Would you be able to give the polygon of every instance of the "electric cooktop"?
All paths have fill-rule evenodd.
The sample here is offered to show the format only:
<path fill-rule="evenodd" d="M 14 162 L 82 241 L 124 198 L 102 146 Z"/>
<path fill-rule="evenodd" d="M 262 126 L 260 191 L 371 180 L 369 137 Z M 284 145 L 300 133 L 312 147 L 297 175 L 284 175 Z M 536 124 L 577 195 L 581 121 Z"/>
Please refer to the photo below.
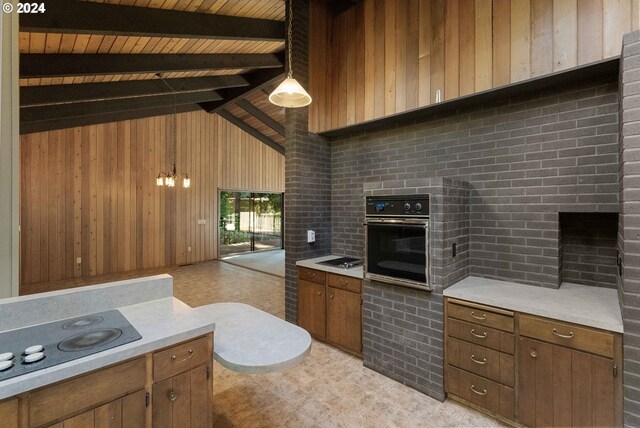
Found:
<path fill-rule="evenodd" d="M 318 264 L 339 267 L 346 269 L 348 269 L 362 264 L 362 260 L 360 259 L 349 257 L 338 257 L 340 258 L 330 259 L 322 262 L 318 262 Z"/>
<path fill-rule="evenodd" d="M 86 315 L 23 328 L 0 333 L 0 383 L 4 380 L 73 360 L 138 340 L 142 337 L 118 310 L 110 310 L 103 312 Z"/>

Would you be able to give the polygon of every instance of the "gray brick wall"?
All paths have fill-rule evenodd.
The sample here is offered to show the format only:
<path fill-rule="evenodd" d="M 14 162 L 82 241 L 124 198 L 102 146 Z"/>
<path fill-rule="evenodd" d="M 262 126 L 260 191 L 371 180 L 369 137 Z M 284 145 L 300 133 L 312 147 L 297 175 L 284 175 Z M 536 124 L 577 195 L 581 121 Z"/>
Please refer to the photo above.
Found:
<path fill-rule="evenodd" d="M 363 257 L 363 186 L 364 182 L 418 179 L 428 177 L 450 177 L 470 183 L 469 272 L 474 275 L 558 288 L 560 281 L 560 251 L 559 212 L 618 212 L 618 87 L 616 78 L 577 83 L 461 110 L 419 123 L 368 133 L 360 133 L 333 141 L 331 147 L 332 226 L 333 232 L 332 253 Z"/>
<path fill-rule="evenodd" d="M 561 275 L 562 281 L 600 287 L 617 288 L 617 263 L 616 263 L 618 215 L 614 213 L 560 213 L 561 247 Z"/>
<path fill-rule="evenodd" d="M 329 254 L 331 247 L 331 215 L 330 150 L 328 141 L 320 136 L 308 132 L 308 108 L 286 109 L 285 126 L 286 151 L 285 164 L 285 318 L 294 324 L 297 320 L 297 273 L 295 261 Z M 294 76 L 303 86 L 307 88 L 308 64 L 308 38 L 309 0 L 296 0 L 293 4 L 293 64 Z M 307 244 L 306 232 L 309 228 L 316 231 L 316 240 L 315 244 Z"/>
<path fill-rule="evenodd" d="M 430 281 L 433 291 L 428 292 L 372 281 L 365 281 L 363 296 L 363 361 L 366 366 L 402 383 L 440 400 L 444 400 L 443 371 L 443 289 L 468 275 L 469 249 L 469 184 L 448 178 L 434 177 L 430 178 L 364 183 L 364 195 L 419 194 L 429 194 L 431 208 L 429 238 L 430 268 Z M 457 244 L 456 257 L 452 255 L 451 247 L 453 243 Z"/>
<path fill-rule="evenodd" d="M 621 208 L 618 246 L 623 257 L 623 272 L 622 279 L 619 283 L 619 292 L 622 297 L 623 306 L 624 338 L 624 425 L 630 427 L 640 427 L 640 260 L 637 256 L 640 252 L 640 183 L 638 176 L 640 168 L 640 32 L 634 32 L 624 36 L 621 59 L 620 82 L 620 129 L 619 138 L 620 164 L 620 182 Z"/>

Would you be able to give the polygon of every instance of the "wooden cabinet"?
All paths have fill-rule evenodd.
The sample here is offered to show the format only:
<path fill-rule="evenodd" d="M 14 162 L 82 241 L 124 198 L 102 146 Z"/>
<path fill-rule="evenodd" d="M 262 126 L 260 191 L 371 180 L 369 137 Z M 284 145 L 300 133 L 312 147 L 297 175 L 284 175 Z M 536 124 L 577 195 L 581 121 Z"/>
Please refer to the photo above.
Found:
<path fill-rule="evenodd" d="M 187 427 L 196 428 L 211 428 L 212 415 L 211 400 L 212 396 L 209 365 L 202 365 L 195 368 L 157 383 L 153 387 L 153 428 Z"/>
<path fill-rule="evenodd" d="M 622 426 L 621 335 L 550 319 L 485 306 L 447 298 L 445 325 L 445 389 L 448 394 L 504 420 L 517 422 L 529 427 L 555 427 L 578 426 L 583 427 Z"/>
<path fill-rule="evenodd" d="M 212 353 L 212 343 L 209 337 L 204 337 L 186 342 L 157 352 L 153 354 L 154 370 L 154 377 L 152 415 L 153 428 L 187 427 L 196 428 L 207 428 L 211 426 L 212 416 L 212 388 L 211 375 Z"/>
<path fill-rule="evenodd" d="M 356 278 L 300 267 L 298 267 L 298 325 L 308 331 L 314 338 L 325 341 L 339 348 L 356 355 L 361 356 L 362 348 L 362 280 Z"/>
<path fill-rule="evenodd" d="M 313 336 L 318 339 L 324 339 L 326 335 L 326 306 L 325 285 L 303 280 L 298 280 L 298 325 L 306 330 Z"/>
<path fill-rule="evenodd" d="M 519 345 L 519 422 L 530 427 L 552 427 L 569 426 L 592 427 L 610 427 L 621 425 L 616 407 L 618 367 L 614 359 L 580 351 L 567 347 L 528 338 L 521 337 Z"/>
<path fill-rule="evenodd" d="M 513 420 L 515 413 L 515 397 L 514 324 L 514 313 L 498 309 L 449 299 L 446 304 L 445 367 L 445 389 L 448 394 L 509 420 Z"/>
<path fill-rule="evenodd" d="M 212 384 L 211 377 L 213 338 L 211 334 L 204 336 L 48 386 L 22 394 L 17 398 L 0 402 L 0 425 L 4 427 L 107 428 L 179 427 L 208 428 L 212 425 Z"/>
<path fill-rule="evenodd" d="M 135 428 L 144 427 L 146 419 L 145 414 L 146 393 L 144 389 L 140 391 L 110 402 L 76 416 L 67 419 L 52 426 L 52 428 L 109 428 L 113 427 L 122 428 Z"/>
<path fill-rule="evenodd" d="M 0 421 L 2 421 L 3 426 L 6 426 L 6 428 L 18 428 L 18 399 L 11 399 L 6 401 L 0 402 Z"/>
<path fill-rule="evenodd" d="M 362 346 L 362 342 L 361 325 L 362 315 L 361 294 L 332 287 L 328 287 L 327 312 L 327 338 L 330 342 L 339 344 L 352 351 L 357 353 L 361 352 Z"/>

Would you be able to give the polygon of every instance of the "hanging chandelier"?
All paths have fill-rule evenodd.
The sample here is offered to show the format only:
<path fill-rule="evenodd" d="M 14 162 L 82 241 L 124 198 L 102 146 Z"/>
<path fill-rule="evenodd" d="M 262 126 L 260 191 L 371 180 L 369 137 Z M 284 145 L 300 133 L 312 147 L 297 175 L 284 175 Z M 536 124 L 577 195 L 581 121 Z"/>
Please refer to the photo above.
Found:
<path fill-rule="evenodd" d="M 156 178 L 156 185 L 170 187 L 172 188 L 176 186 L 176 182 L 182 179 L 182 186 L 189 189 L 191 182 L 188 174 L 178 174 L 176 169 L 177 151 L 177 95 L 175 91 L 159 72 L 157 75 L 170 90 L 174 96 L 173 132 L 173 168 L 167 171 L 168 172 L 161 171 Z"/>
<path fill-rule="evenodd" d="M 293 8 L 292 6 L 293 0 L 288 0 L 289 7 L 288 26 L 288 73 L 285 79 L 269 96 L 269 101 L 273 104 L 281 107 L 294 108 L 303 107 L 309 105 L 312 101 L 311 97 L 297 80 L 293 78 L 292 61 L 292 34 Z"/>

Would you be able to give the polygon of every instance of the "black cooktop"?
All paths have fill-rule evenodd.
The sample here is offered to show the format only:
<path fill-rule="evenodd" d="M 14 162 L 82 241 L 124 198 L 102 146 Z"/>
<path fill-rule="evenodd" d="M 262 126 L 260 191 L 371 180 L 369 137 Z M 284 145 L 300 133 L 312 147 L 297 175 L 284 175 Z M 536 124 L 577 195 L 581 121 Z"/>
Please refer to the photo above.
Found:
<path fill-rule="evenodd" d="M 362 264 L 362 259 L 360 259 L 349 257 L 341 257 L 339 258 L 332 259 L 322 262 L 318 262 L 318 264 L 332 266 L 345 268 L 346 269 L 357 266 Z"/>
<path fill-rule="evenodd" d="M 119 346 L 138 340 L 142 337 L 137 331 L 118 310 L 111 310 L 103 312 L 96 313 L 23 328 L 0 333 L 0 385 L 3 380 L 56 365 Z M 11 361 L 10 367 L 7 361 Z"/>

